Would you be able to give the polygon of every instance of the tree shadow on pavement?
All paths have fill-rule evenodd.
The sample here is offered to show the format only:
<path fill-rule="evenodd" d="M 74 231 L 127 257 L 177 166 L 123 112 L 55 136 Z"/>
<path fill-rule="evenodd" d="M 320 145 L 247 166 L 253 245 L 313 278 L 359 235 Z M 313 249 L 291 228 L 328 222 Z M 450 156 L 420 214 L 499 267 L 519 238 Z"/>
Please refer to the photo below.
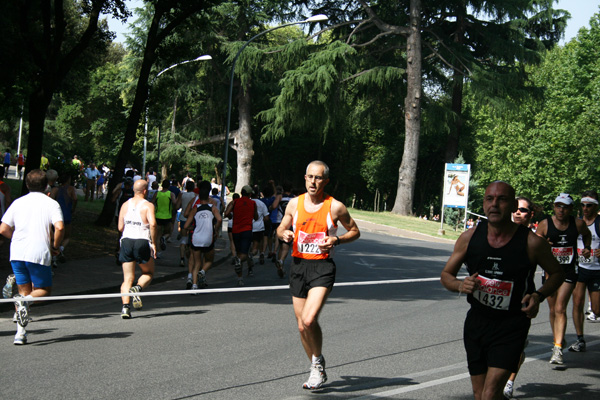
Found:
<path fill-rule="evenodd" d="M 588 399 L 597 398 L 598 394 L 595 389 L 591 390 L 587 388 L 590 384 L 580 383 L 559 384 L 537 383 L 528 383 L 518 387 L 518 392 L 524 393 L 524 395 L 519 395 L 519 399 L 530 398 L 559 399 Z"/>
<path fill-rule="evenodd" d="M 70 335 L 44 340 L 39 341 L 35 340 L 29 343 L 34 346 L 42 346 L 66 342 L 88 340 L 111 339 L 122 339 L 127 338 L 133 335 L 133 332 L 114 332 L 116 333 L 96 334 L 84 334 Z M 40 333 L 38 331 L 31 331 L 32 336 Z"/>

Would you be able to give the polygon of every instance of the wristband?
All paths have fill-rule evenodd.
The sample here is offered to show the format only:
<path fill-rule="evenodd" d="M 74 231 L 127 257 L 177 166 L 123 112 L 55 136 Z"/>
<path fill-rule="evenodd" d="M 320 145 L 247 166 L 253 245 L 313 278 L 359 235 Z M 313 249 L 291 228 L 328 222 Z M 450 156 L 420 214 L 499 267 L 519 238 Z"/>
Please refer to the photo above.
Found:
<path fill-rule="evenodd" d="M 336 242 L 335 246 L 338 246 L 340 244 L 340 240 L 339 236 L 336 236 L 336 238 L 337 242 Z"/>
<path fill-rule="evenodd" d="M 539 303 L 542 303 L 546 297 L 546 296 L 541 293 L 541 292 L 536 290 L 536 291 L 533 292 L 533 293 L 538 295 L 539 301 Z"/>
<path fill-rule="evenodd" d="M 591 251 L 591 246 L 584 246 L 584 249 L 587 249 Z"/>

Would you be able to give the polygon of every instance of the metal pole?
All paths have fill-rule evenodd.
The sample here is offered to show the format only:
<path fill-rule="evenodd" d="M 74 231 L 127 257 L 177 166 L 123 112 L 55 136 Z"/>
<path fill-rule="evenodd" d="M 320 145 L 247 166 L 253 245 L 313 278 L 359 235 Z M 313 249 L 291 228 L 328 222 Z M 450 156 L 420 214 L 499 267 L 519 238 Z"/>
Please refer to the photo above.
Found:
<path fill-rule="evenodd" d="M 253 41 L 257 38 L 274 30 L 293 25 L 320 21 L 324 21 L 329 18 L 324 15 L 316 15 L 306 20 L 284 24 L 264 31 L 250 38 L 239 50 L 233 60 L 231 69 L 230 80 L 227 119 L 227 124 L 224 149 L 224 159 L 221 188 L 221 204 L 225 205 L 224 198 L 225 194 L 226 178 L 228 155 L 229 142 L 231 118 L 232 100 L 232 96 L 235 66 L 238 59 L 243 50 Z"/>
<path fill-rule="evenodd" d="M 23 119 L 23 104 L 22 106 L 20 119 L 19 130 L 18 142 L 17 157 L 17 161 L 20 153 L 22 133 Z M 18 168 L 18 160 L 17 162 L 17 167 L 15 171 L 15 178 L 17 178 L 19 177 Z"/>

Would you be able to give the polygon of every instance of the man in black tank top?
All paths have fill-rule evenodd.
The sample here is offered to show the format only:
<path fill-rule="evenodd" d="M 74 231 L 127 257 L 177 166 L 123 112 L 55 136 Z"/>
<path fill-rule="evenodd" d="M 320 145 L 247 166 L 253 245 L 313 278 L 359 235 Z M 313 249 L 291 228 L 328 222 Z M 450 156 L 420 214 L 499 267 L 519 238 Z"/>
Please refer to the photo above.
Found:
<path fill-rule="evenodd" d="M 572 216 L 573 200 L 569 194 L 561 193 L 556 198 L 554 204 L 554 215 L 543 220 L 539 224 L 536 233 L 547 240 L 551 245 L 552 253 L 565 272 L 565 281 L 556 292 L 551 294 L 548 298 L 548 303 L 550 310 L 550 323 L 553 333 L 554 342 L 553 353 L 550 360 L 550 364 L 563 365 L 563 345 L 567 322 L 566 309 L 577 280 L 577 238 L 581 233 L 585 247 L 581 254 L 586 258 L 590 257 L 591 234 L 585 223 L 581 220 L 577 220 Z"/>
<path fill-rule="evenodd" d="M 450 291 L 467 294 L 467 299 L 471 306 L 464 324 L 464 342 L 474 395 L 476 399 L 489 399 L 502 398 L 502 392 L 511 372 L 516 372 L 529 330 L 531 319 L 536 317 L 541 301 L 560 286 L 565 277 L 556 260 L 552 255 L 548 243 L 524 227 L 511 222 L 512 213 L 518 208 L 514 189 L 505 182 L 496 181 L 490 184 L 485 191 L 483 207 L 488 220 L 463 233 L 456 242 L 454 250 L 441 274 L 441 284 Z M 536 266 L 539 265 L 550 275 L 544 285 L 537 292 L 532 282 Z M 467 266 L 469 276 L 462 280 L 456 277 L 464 262 Z"/>

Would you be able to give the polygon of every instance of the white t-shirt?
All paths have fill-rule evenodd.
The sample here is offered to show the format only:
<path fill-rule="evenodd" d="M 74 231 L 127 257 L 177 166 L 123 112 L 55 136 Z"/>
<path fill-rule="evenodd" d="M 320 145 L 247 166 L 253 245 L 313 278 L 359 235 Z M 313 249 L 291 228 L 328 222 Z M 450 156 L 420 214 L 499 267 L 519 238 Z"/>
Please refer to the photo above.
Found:
<path fill-rule="evenodd" d="M 255 232 L 260 232 L 265 230 L 264 221 L 264 217 L 269 215 L 269 212 L 267 206 L 259 199 L 251 199 L 256 203 L 257 207 L 258 220 L 253 220 L 253 226 L 252 231 Z"/>
<path fill-rule="evenodd" d="M 10 249 L 10 261 L 25 261 L 47 266 L 51 264 L 50 240 L 51 226 L 64 219 L 59 203 L 43 193 L 32 192 L 24 196 L 16 199 L 7 210 L 1 221 L 14 229 Z"/>

